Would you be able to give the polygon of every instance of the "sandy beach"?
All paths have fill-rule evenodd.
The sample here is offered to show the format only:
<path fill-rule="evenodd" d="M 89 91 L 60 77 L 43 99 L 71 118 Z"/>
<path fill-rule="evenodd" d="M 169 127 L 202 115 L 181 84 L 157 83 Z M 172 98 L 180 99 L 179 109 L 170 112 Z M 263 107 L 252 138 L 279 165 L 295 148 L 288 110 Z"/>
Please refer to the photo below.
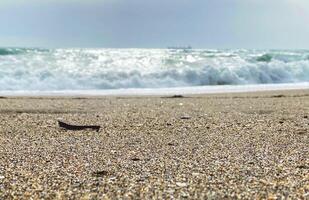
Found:
<path fill-rule="evenodd" d="M 169 98 L 161 96 L 146 97 L 41 97 L 0 97 L 0 199 L 165 199 L 309 199 L 309 90 L 284 91 L 232 94 L 193 95 L 180 98 Z M 79 125 L 101 125 L 100 132 L 90 130 L 72 131 L 61 129 L 57 123 L 58 118 L 68 123 Z"/>

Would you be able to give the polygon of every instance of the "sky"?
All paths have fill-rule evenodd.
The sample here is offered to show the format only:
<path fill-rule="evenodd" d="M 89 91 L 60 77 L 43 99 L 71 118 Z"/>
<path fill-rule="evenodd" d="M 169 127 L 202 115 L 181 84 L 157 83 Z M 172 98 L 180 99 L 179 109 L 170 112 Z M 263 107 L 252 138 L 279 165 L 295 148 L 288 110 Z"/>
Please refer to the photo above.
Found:
<path fill-rule="evenodd" d="M 190 45 L 195 48 L 239 48 L 262 49 L 309 49 L 309 0 L 304 0 L 0 0 L 0 47 L 34 47 L 67 48 L 71 47 L 94 48 L 164 48 L 168 46 L 183 46 Z"/>

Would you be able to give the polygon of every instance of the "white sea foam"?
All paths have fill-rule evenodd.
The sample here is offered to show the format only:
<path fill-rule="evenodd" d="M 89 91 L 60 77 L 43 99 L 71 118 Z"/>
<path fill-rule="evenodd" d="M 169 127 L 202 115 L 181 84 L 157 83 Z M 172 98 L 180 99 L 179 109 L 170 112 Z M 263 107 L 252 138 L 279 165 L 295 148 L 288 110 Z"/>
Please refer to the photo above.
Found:
<path fill-rule="evenodd" d="M 284 83 L 300 83 L 309 81 L 309 51 L 286 51 L 222 50 L 178 50 L 156 49 L 56 49 L 52 50 L 36 49 L 0 49 L 0 91 L 75 91 L 137 88 L 160 88 L 220 85 L 238 85 Z"/>
<path fill-rule="evenodd" d="M 149 88 L 131 89 L 133 88 L 125 89 L 119 89 L 97 90 L 72 90 L 50 91 L 34 91 L 36 90 L 28 91 L 30 90 L 22 91 L 0 91 L 0 96 L 113 96 L 117 96 L 148 95 L 181 95 L 204 94 L 232 93 L 252 92 L 261 91 L 271 91 L 290 90 L 309 89 L 309 81 L 304 83 L 282 84 L 265 84 L 243 85 L 231 85 L 209 86 L 180 87 L 168 88 Z"/>

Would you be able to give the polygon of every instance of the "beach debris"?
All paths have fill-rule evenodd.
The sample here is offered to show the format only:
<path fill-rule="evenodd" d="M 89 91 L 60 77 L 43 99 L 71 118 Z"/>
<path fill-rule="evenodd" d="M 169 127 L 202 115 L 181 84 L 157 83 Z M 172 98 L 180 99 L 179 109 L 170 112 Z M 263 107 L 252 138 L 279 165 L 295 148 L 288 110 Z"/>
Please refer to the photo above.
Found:
<path fill-rule="evenodd" d="M 279 95 L 274 95 L 270 97 L 277 98 L 281 98 L 286 96 L 282 94 L 277 94 Z"/>
<path fill-rule="evenodd" d="M 172 123 L 168 122 L 165 124 L 168 126 L 172 126 Z"/>
<path fill-rule="evenodd" d="M 178 144 L 171 142 L 167 143 L 168 146 L 176 146 Z"/>
<path fill-rule="evenodd" d="M 92 174 L 97 177 L 101 177 L 105 176 L 109 174 L 108 171 L 103 170 L 101 171 L 97 171 Z"/>
<path fill-rule="evenodd" d="M 179 118 L 181 119 L 191 119 L 191 117 L 187 115 L 184 115 Z"/>
<path fill-rule="evenodd" d="M 171 96 L 171 98 L 184 98 L 184 96 L 182 95 L 175 95 Z"/>
<path fill-rule="evenodd" d="M 134 157 L 136 158 L 133 158 L 130 160 L 135 161 L 140 161 L 142 159 L 138 158 Z"/>
<path fill-rule="evenodd" d="M 308 119 L 308 115 L 306 115 L 302 118 Z"/>
<path fill-rule="evenodd" d="M 307 131 L 305 130 L 299 130 L 296 132 L 298 135 L 302 135 L 307 133 Z"/>
<path fill-rule="evenodd" d="M 98 133 L 101 127 L 96 125 L 74 125 L 68 124 L 59 120 L 58 121 L 59 127 L 69 130 L 80 130 L 91 129 L 97 131 Z"/>
<path fill-rule="evenodd" d="M 298 166 L 297 167 L 297 168 L 302 169 L 309 169 L 309 166 L 304 165 L 300 165 Z"/>
<path fill-rule="evenodd" d="M 182 95 L 172 95 L 174 96 L 170 96 L 162 97 L 163 98 L 184 98 L 184 96 Z"/>

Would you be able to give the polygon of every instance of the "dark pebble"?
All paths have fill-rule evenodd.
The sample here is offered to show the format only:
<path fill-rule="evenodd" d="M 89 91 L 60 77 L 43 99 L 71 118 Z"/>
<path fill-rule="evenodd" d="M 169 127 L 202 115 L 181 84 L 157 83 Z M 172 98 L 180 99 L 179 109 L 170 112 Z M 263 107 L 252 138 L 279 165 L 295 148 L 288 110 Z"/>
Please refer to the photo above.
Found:
<path fill-rule="evenodd" d="M 300 130 L 296 132 L 297 134 L 301 135 L 306 134 L 306 131 L 304 130 Z"/>
<path fill-rule="evenodd" d="M 309 169 L 309 166 L 303 165 L 299 165 L 301 166 L 297 166 L 297 168 L 302 169 Z"/>
<path fill-rule="evenodd" d="M 108 172 L 104 170 L 102 171 L 98 171 L 93 173 L 94 176 L 98 177 L 102 177 L 108 175 Z"/>
<path fill-rule="evenodd" d="M 191 119 L 191 117 L 189 116 L 183 116 L 179 119 Z"/>

